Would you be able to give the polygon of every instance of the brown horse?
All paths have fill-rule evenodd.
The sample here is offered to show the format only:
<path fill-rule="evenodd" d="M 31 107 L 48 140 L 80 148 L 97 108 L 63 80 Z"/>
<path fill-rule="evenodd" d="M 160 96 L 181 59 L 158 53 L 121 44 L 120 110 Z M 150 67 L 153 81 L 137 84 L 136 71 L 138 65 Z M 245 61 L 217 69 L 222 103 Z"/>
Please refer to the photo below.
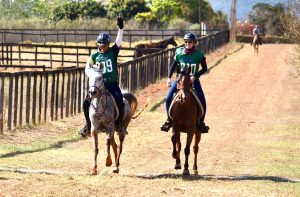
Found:
<path fill-rule="evenodd" d="M 252 42 L 253 47 L 254 51 L 254 55 L 256 53 L 258 53 L 259 43 L 260 45 L 259 40 L 259 38 L 257 34 L 255 34 L 255 35 Z"/>
<path fill-rule="evenodd" d="M 181 169 L 180 153 L 181 149 L 180 132 L 187 133 L 187 137 L 186 144 L 184 151 L 185 155 L 185 162 L 184 166 L 183 175 L 189 175 L 189 168 L 188 159 L 190 152 L 190 146 L 192 142 L 194 135 L 194 145 L 193 150 L 195 155 L 193 169 L 196 175 L 198 173 L 197 168 L 197 154 L 199 149 L 198 144 L 201 138 L 201 133 L 197 127 L 197 120 L 200 114 L 203 114 L 203 110 L 202 106 L 199 106 L 192 92 L 192 82 L 190 78 L 190 74 L 189 72 L 183 73 L 178 76 L 177 88 L 179 91 L 175 97 L 171 105 L 169 112 L 171 118 L 173 119 L 172 124 L 173 130 L 171 139 L 173 146 L 173 150 L 172 155 L 176 162 L 175 169 Z"/>
<path fill-rule="evenodd" d="M 172 36 L 159 42 L 147 44 L 139 44 L 135 46 L 136 50 L 135 51 L 135 58 L 140 57 L 145 54 L 149 54 L 154 52 L 159 51 L 162 49 L 164 49 L 170 44 L 174 46 L 175 48 L 177 45 L 177 43 L 175 41 L 174 36 Z"/>

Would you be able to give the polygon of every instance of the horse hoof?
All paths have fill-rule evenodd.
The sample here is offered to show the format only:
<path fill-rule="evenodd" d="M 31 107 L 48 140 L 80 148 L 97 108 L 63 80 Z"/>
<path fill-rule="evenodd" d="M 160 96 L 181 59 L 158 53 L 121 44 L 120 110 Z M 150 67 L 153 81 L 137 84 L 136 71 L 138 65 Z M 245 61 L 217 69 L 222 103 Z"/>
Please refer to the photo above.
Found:
<path fill-rule="evenodd" d="M 176 170 L 181 169 L 181 164 L 176 164 L 175 167 Z"/>
<path fill-rule="evenodd" d="M 112 165 L 112 161 L 111 157 L 107 157 L 106 160 L 106 166 L 109 167 Z"/>
<path fill-rule="evenodd" d="M 93 168 L 92 170 L 91 168 L 90 174 L 93 175 L 97 175 L 97 169 Z"/>
<path fill-rule="evenodd" d="M 116 167 L 113 169 L 113 173 L 119 173 L 119 169 L 120 168 Z"/>
<path fill-rule="evenodd" d="M 197 175 L 198 175 L 198 170 L 194 170 L 194 174 Z"/>
<path fill-rule="evenodd" d="M 183 175 L 190 175 L 189 171 L 190 170 L 187 169 L 183 170 Z"/>

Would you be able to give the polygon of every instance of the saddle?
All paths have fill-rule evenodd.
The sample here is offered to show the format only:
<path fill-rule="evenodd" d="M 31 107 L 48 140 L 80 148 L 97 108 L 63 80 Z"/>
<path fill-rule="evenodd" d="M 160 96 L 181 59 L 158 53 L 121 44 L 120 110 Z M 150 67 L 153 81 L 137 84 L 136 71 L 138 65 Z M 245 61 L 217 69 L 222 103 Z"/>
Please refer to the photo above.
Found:
<path fill-rule="evenodd" d="M 204 114 L 204 112 L 203 107 L 200 101 L 200 100 L 197 95 L 194 89 L 191 89 L 190 91 L 193 96 L 195 99 L 198 105 L 201 110 L 200 109 L 201 113 L 201 118 Z M 175 93 L 172 100 L 168 113 L 169 117 L 173 120 L 172 116 L 171 115 L 171 111 L 174 103 L 179 95 L 178 92 L 180 91 L 175 92 Z"/>

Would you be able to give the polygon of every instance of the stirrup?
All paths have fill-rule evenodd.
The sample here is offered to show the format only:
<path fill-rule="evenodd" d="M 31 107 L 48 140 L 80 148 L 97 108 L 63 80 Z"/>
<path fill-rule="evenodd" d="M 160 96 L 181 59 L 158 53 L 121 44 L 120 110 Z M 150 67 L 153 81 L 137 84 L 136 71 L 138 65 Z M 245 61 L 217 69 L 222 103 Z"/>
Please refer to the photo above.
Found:
<path fill-rule="evenodd" d="M 167 131 L 172 127 L 172 123 L 168 120 L 160 127 L 161 131 L 169 132 Z"/>
<path fill-rule="evenodd" d="M 205 123 L 204 122 L 200 122 L 199 127 L 200 132 L 203 133 L 208 133 L 209 127 L 205 125 Z"/>
<path fill-rule="evenodd" d="M 83 137 L 85 137 L 91 133 L 90 128 L 90 126 L 86 125 L 85 126 L 85 127 L 81 129 L 79 129 L 81 130 L 77 133 Z"/>
<path fill-rule="evenodd" d="M 118 129 L 118 133 L 116 134 L 120 135 L 123 135 L 124 136 L 128 134 L 127 129 L 122 125 L 124 124 L 121 124 L 119 125 L 117 131 Z"/>

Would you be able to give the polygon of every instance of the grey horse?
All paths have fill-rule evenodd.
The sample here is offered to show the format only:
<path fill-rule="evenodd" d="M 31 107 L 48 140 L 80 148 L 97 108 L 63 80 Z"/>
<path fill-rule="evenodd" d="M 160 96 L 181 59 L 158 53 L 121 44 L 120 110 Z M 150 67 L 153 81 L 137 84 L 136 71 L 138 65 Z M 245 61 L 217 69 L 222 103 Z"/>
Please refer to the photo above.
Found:
<path fill-rule="evenodd" d="M 107 136 L 107 151 L 106 166 L 112 166 L 112 161 L 110 151 L 110 146 L 112 146 L 115 158 L 115 166 L 113 170 L 114 174 L 119 172 L 119 163 L 120 157 L 122 152 L 123 142 L 127 133 L 120 133 L 120 131 L 116 130 L 115 121 L 118 116 L 118 109 L 115 104 L 111 94 L 105 88 L 103 80 L 103 73 L 97 69 L 92 72 L 87 73 L 89 78 L 89 95 L 91 99 L 91 104 L 89 110 L 89 117 L 91 121 L 91 134 L 94 140 L 95 146 L 94 161 L 94 165 L 91 171 L 92 176 L 97 174 L 97 158 L 99 149 L 98 148 L 98 132 L 106 132 Z M 148 103 L 148 101 L 145 105 L 135 116 L 137 109 L 138 103 L 136 98 L 133 94 L 129 93 L 123 93 L 125 107 L 124 108 L 124 126 L 126 129 L 126 131 L 131 119 L 137 118 L 146 107 Z M 115 130 L 119 135 L 119 145 L 118 147 L 114 137 Z"/>

